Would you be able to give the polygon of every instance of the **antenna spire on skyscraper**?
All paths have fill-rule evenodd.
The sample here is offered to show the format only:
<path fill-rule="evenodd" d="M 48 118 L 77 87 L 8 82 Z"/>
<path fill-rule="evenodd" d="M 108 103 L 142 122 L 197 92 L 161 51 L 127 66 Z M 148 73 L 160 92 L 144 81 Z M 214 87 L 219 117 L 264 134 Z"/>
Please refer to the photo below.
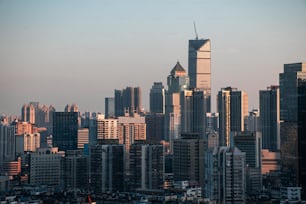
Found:
<path fill-rule="evenodd" d="M 198 34 L 197 33 L 195 21 L 193 22 L 194 24 L 194 31 L 195 29 L 196 40 L 198 40 Z"/>

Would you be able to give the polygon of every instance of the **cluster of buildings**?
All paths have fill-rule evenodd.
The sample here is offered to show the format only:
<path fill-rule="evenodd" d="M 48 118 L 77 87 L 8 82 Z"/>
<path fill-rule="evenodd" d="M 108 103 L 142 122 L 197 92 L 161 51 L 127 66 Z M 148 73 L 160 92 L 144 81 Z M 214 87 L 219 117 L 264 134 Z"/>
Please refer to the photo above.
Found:
<path fill-rule="evenodd" d="M 211 112 L 211 43 L 209 39 L 189 40 L 188 65 L 188 73 L 178 61 L 167 78 L 167 88 L 160 82 L 154 82 L 150 92 L 150 112 L 145 112 L 142 107 L 141 87 L 129 87 L 114 91 L 114 97 L 105 97 L 105 114 L 88 112 L 81 114 L 76 104 L 67 105 L 63 112 L 57 112 L 53 106 L 41 106 L 36 101 L 22 106 L 21 118 L 10 121 L 8 117 L 3 117 L 0 126 L 0 153 L 1 191 L 7 191 L 12 184 L 28 183 L 35 185 L 47 185 L 68 189 L 88 191 L 96 194 L 108 192 L 192 192 L 188 194 L 197 198 L 204 198 L 211 203 L 245 203 L 249 200 L 271 199 L 297 201 L 306 198 L 306 153 L 304 149 L 306 139 L 306 63 L 285 64 L 283 73 L 279 74 L 279 85 L 272 85 L 259 92 L 259 109 L 249 110 L 248 103 L 248 96 L 246 92 L 230 86 L 222 88 L 217 95 L 217 113 Z M 179 183 L 188 183 L 183 188 Z"/>

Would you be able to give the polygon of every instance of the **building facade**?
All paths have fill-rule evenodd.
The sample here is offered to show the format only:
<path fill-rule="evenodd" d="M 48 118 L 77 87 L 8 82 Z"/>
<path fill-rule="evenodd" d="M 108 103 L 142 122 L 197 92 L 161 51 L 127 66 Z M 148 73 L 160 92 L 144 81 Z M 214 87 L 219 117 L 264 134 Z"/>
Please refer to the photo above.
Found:
<path fill-rule="evenodd" d="M 69 150 L 75 150 L 77 149 L 78 139 L 78 112 L 54 112 L 53 115 L 53 147 L 58 147 L 59 149 L 64 151 Z"/>
<path fill-rule="evenodd" d="M 150 90 L 150 112 L 151 114 L 158 113 L 164 114 L 165 112 L 165 90 L 163 85 L 162 82 L 154 82 L 154 83 L 151 89 Z"/>
<path fill-rule="evenodd" d="M 271 151 L 278 151 L 280 148 L 280 101 L 279 86 L 271 86 L 264 90 L 260 90 L 259 94 L 260 98 L 260 118 L 262 137 L 262 143 L 263 149 L 268 149 Z"/>

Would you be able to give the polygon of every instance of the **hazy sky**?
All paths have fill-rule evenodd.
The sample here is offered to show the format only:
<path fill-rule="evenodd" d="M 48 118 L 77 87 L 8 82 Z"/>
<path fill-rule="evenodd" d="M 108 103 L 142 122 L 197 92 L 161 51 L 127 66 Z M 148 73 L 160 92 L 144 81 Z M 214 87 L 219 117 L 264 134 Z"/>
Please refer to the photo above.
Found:
<path fill-rule="evenodd" d="M 113 95 L 115 89 L 121 89 L 127 86 L 141 86 L 144 107 L 148 109 L 149 91 L 154 81 L 162 81 L 166 88 L 166 78 L 178 60 L 188 71 L 188 40 L 195 38 L 193 23 L 195 20 L 199 38 L 211 38 L 212 50 L 212 104 L 215 111 L 216 94 L 222 87 L 231 86 L 247 92 L 249 96 L 249 109 L 258 108 L 258 91 L 272 84 L 278 84 L 278 75 L 283 69 L 283 64 L 306 61 L 306 1 L 302 0 L 258 0 L 254 1 L 244 0 L 231 1 L 159 0 L 150 1 L 132 0 L 87 1 L 43 0 L 0 0 L 0 114 L 19 114 L 22 104 L 37 100 L 42 104 L 53 104 L 58 111 L 62 111 L 67 103 L 76 103 L 81 111 L 104 111 L 104 97 Z"/>

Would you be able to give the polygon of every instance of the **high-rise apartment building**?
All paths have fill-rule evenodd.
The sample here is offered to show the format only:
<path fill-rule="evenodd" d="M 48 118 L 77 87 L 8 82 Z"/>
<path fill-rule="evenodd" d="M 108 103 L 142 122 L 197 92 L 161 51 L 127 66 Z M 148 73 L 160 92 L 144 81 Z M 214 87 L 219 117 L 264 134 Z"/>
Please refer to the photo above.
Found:
<path fill-rule="evenodd" d="M 77 145 L 78 149 L 84 149 L 84 145 L 89 144 L 89 129 L 87 128 L 79 128 L 78 131 L 78 141 Z"/>
<path fill-rule="evenodd" d="M 189 86 L 189 78 L 186 73 L 185 69 L 183 68 L 179 62 L 177 62 L 177 63 L 173 68 L 170 73 L 171 74 L 167 77 L 167 81 L 168 89 L 166 92 L 165 109 L 165 137 L 170 143 L 170 151 L 174 150 L 173 149 L 173 141 L 174 139 L 178 139 L 180 137 L 181 121 L 181 117 L 180 96 L 180 92 L 188 88 Z"/>
<path fill-rule="evenodd" d="M 129 111 L 131 114 L 135 112 L 138 113 L 142 112 L 142 105 L 141 92 L 141 88 L 139 87 L 126 87 L 125 89 L 121 90 L 115 90 L 115 94 L 114 98 L 115 102 L 115 117 L 124 116 L 126 111 Z"/>
<path fill-rule="evenodd" d="M 69 150 L 75 150 L 77 149 L 78 139 L 78 112 L 54 112 L 53 115 L 53 147 L 58 147 L 59 149 L 64 151 Z"/>
<path fill-rule="evenodd" d="M 200 138 L 199 134 L 193 133 L 182 133 L 181 139 L 175 139 L 173 146 L 173 165 L 174 181 L 182 181 L 186 180 L 189 181 L 196 182 L 202 187 L 204 187 L 205 163 L 205 140 Z"/>
<path fill-rule="evenodd" d="M 11 126 L 0 121 L 0 164 L 5 161 L 13 161 L 15 158 L 15 127 L 13 126 Z"/>
<path fill-rule="evenodd" d="M 96 120 L 96 132 L 97 140 L 106 139 L 118 139 L 118 119 L 109 118 L 107 119 L 103 116 L 105 115 L 99 114 L 101 115 L 97 115 Z"/>
<path fill-rule="evenodd" d="M 230 132 L 237 132 L 244 131 L 244 122 L 245 118 L 248 114 L 248 98 L 247 94 L 243 91 L 239 91 L 238 89 L 230 87 L 220 89 L 222 90 L 218 92 L 217 101 L 217 106 L 219 114 L 219 135 L 220 143 L 219 141 L 220 146 L 230 146 Z"/>
<path fill-rule="evenodd" d="M 154 82 L 154 83 L 150 91 L 150 113 L 165 113 L 165 90 L 163 85 L 162 82 Z"/>
<path fill-rule="evenodd" d="M 132 144 L 130 151 L 130 177 L 129 182 L 130 188 L 128 189 L 134 191 L 137 189 L 163 189 L 164 179 L 164 150 L 163 145 L 136 144 Z"/>
<path fill-rule="evenodd" d="M 280 101 L 279 86 L 270 86 L 265 90 L 261 90 L 259 91 L 260 103 L 260 120 L 262 136 L 262 145 L 263 149 L 268 149 L 271 151 L 278 151 L 280 148 Z"/>
<path fill-rule="evenodd" d="M 21 113 L 21 117 L 22 121 L 29 122 L 33 124 L 35 123 L 35 107 L 31 104 L 25 104 L 22 106 Z"/>
<path fill-rule="evenodd" d="M 103 144 L 99 144 L 90 146 L 90 186 L 94 191 L 95 193 L 110 192 L 115 192 L 117 191 L 122 192 L 125 190 L 124 175 L 125 154 L 124 145 L 117 145 L 113 144 L 111 145 Z"/>
<path fill-rule="evenodd" d="M 105 100 L 105 117 L 108 118 L 114 118 L 115 116 L 115 98 L 113 97 L 106 97 Z"/>
<path fill-rule="evenodd" d="M 242 204 L 246 203 L 246 198 L 245 194 L 246 190 L 245 169 L 245 153 L 240 151 L 237 147 L 222 146 L 215 149 L 213 154 L 212 167 L 213 169 L 211 177 L 212 181 L 211 183 L 213 184 L 210 196 L 210 199 L 218 202 L 216 203 L 229 203 Z"/>
<path fill-rule="evenodd" d="M 280 117 L 282 121 L 281 123 L 280 132 L 281 143 L 280 147 L 281 151 L 282 171 L 282 181 L 284 186 L 298 186 L 302 187 L 302 197 L 306 199 L 306 150 L 305 146 L 306 140 L 306 117 L 305 113 L 306 109 L 306 70 L 306 63 L 284 64 L 284 72 L 279 74 L 280 96 Z"/>

